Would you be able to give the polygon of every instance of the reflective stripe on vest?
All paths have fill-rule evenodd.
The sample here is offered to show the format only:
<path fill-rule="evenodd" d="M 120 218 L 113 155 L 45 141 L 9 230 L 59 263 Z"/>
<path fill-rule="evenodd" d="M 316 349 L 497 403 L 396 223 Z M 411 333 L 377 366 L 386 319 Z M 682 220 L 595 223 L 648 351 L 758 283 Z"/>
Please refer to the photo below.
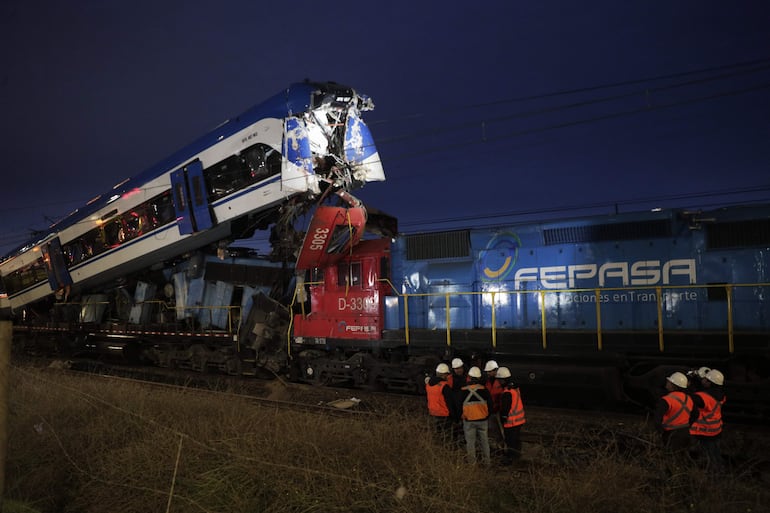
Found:
<path fill-rule="evenodd" d="M 721 405 L 725 403 L 726 397 L 718 401 L 708 393 L 702 391 L 695 393 L 703 399 L 704 403 L 704 408 L 700 410 L 699 416 L 692 424 L 689 431 L 691 435 L 710 436 L 715 436 L 721 433 L 722 428 Z"/>
<path fill-rule="evenodd" d="M 503 425 L 504 428 L 509 428 L 524 424 L 526 422 L 525 415 L 520 393 L 518 389 L 505 389 L 503 394 L 507 393 L 511 395 L 511 406 L 504 424 Z"/>
<path fill-rule="evenodd" d="M 462 418 L 465 420 L 472 421 L 481 420 L 487 418 L 489 414 L 488 407 L 486 399 L 482 398 L 477 391 L 484 388 L 482 385 L 477 384 L 473 384 L 468 386 L 463 387 L 462 390 L 467 390 L 469 393 L 463 402 L 463 411 Z"/>
<path fill-rule="evenodd" d="M 447 381 L 441 381 L 433 385 L 426 384 L 426 391 L 429 415 L 437 417 L 448 417 L 450 413 L 443 394 L 444 387 L 448 386 Z"/>
<path fill-rule="evenodd" d="M 662 428 L 667 431 L 689 427 L 689 420 L 694 404 L 692 398 L 683 392 L 675 391 L 663 396 L 669 407 L 662 419 Z"/>

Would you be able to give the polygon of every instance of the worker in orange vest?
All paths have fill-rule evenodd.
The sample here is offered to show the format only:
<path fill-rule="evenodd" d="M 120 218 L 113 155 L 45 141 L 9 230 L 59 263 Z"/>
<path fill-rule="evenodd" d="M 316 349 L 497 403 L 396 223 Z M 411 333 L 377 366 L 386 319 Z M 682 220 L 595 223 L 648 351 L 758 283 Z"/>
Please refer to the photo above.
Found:
<path fill-rule="evenodd" d="M 694 394 L 695 392 L 703 390 L 702 380 L 706 378 L 706 374 L 711 370 L 709 367 L 703 366 L 702 367 L 688 371 L 686 375 L 688 379 L 689 383 L 689 393 Z"/>
<path fill-rule="evenodd" d="M 459 418 L 453 393 L 448 383 L 447 379 L 450 373 L 448 365 L 444 363 L 439 363 L 435 371 L 435 376 L 426 378 L 425 383 L 428 413 L 433 421 L 434 428 L 438 434 L 442 442 L 449 443 L 452 438 L 453 423 Z"/>
<path fill-rule="evenodd" d="M 657 403 L 653 417 L 655 425 L 661 434 L 663 446 L 676 452 L 686 451 L 690 443 L 689 429 L 691 416 L 693 415 L 694 403 L 692 398 L 688 393 L 689 381 L 683 372 L 675 372 L 666 378 L 665 387 L 667 392 Z"/>
<path fill-rule="evenodd" d="M 512 380 L 510 370 L 506 367 L 499 367 L 497 371 L 496 378 L 500 382 L 503 389 L 500 401 L 500 417 L 503 427 L 506 445 L 503 464 L 509 465 L 521 458 L 522 443 L 521 442 L 521 431 L 522 427 L 526 422 L 524 407 L 519 388 Z"/>
<path fill-rule="evenodd" d="M 502 448 L 504 445 L 504 435 L 499 416 L 500 403 L 500 399 L 503 389 L 500 381 L 496 379 L 496 374 L 499 367 L 495 360 L 490 360 L 485 363 L 484 370 L 485 376 L 483 384 L 489 391 L 492 398 L 492 407 L 488 422 L 488 434 L 493 453 L 496 447 Z"/>
<path fill-rule="evenodd" d="M 465 372 L 465 364 L 461 358 L 454 358 L 451 362 L 452 371 L 447 380 L 451 388 L 459 394 L 459 390 L 469 382 L 469 379 Z"/>
<path fill-rule="evenodd" d="M 478 440 L 482 455 L 482 464 L 487 466 L 491 464 L 491 457 L 488 436 L 488 421 L 489 413 L 492 408 L 492 400 L 488 390 L 481 383 L 482 377 L 480 368 L 474 366 L 469 369 L 468 374 L 470 383 L 462 387 L 462 408 L 463 430 L 465 436 L 467 456 L 470 463 L 476 463 L 476 443 Z"/>
<path fill-rule="evenodd" d="M 499 411 L 500 403 L 500 398 L 504 389 L 496 378 L 496 376 L 499 366 L 495 360 L 490 360 L 485 363 L 484 371 L 486 375 L 484 386 L 489 390 L 493 403 L 493 411 L 495 412 Z"/>
<path fill-rule="evenodd" d="M 702 380 L 703 390 L 697 392 L 692 396 L 696 412 L 693 416 L 694 419 L 690 426 L 689 433 L 698 443 L 701 449 L 705 453 L 707 461 L 707 471 L 711 473 L 717 473 L 724 469 L 719 443 L 723 426 L 721 408 L 726 401 L 726 396 L 723 388 L 724 382 L 724 376 L 722 372 L 716 369 L 710 369 Z"/>
<path fill-rule="evenodd" d="M 453 429 L 453 436 L 460 446 L 464 436 L 463 427 L 461 418 L 462 410 L 462 399 L 463 393 L 462 388 L 470 382 L 470 380 L 466 372 L 464 361 L 460 358 L 456 357 L 451 360 L 451 372 L 447 380 L 452 391 L 456 410 L 458 413 Z"/>

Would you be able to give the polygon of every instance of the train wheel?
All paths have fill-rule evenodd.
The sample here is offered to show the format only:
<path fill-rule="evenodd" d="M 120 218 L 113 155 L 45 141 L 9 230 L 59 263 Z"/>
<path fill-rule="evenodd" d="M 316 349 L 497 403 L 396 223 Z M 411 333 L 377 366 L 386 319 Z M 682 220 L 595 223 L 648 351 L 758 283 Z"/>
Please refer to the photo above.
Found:
<path fill-rule="evenodd" d="M 203 373 L 206 370 L 208 361 L 207 356 L 208 350 L 207 352 L 206 348 L 200 345 L 196 345 L 191 348 L 190 365 L 192 370 Z"/>
<path fill-rule="evenodd" d="M 231 358 L 225 361 L 225 372 L 229 375 L 237 376 L 241 374 L 242 370 L 241 360 L 237 358 Z"/>

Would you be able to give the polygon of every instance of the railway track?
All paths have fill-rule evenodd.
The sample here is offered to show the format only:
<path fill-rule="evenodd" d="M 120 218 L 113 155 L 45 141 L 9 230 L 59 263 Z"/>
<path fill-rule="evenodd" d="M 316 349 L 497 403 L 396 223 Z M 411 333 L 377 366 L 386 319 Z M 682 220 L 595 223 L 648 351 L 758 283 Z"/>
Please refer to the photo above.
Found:
<path fill-rule="evenodd" d="M 286 382 L 280 378 L 244 380 L 236 377 L 216 375 L 192 375 L 186 372 L 158 368 L 115 366 L 83 361 L 63 361 L 51 360 L 46 369 L 88 379 L 100 379 L 175 390 L 188 394 L 214 394 L 223 398 L 245 400 L 263 407 L 325 416 L 354 418 L 371 417 L 426 416 L 425 398 L 421 396 L 325 387 Z M 522 432 L 525 464 L 552 465 L 576 465 L 602 454 L 643 461 L 658 450 L 658 438 L 645 416 L 640 414 L 596 411 L 538 406 L 526 406 L 527 422 Z M 727 423 L 722 442 L 724 457 L 736 474 L 770 483 L 770 429 L 763 425 Z M 492 440 L 493 450 L 500 450 L 501 445 Z M 43 367 L 38 360 L 34 367 Z"/>
<path fill-rule="evenodd" d="M 46 367 L 75 375 L 92 376 L 108 379 L 128 381 L 147 386 L 168 387 L 186 391 L 236 397 L 279 408 L 344 415 L 425 415 L 425 396 L 337 387 L 321 387 L 314 385 L 288 382 L 275 375 L 265 374 L 264 379 L 243 379 L 239 377 L 216 374 L 205 374 L 155 367 L 116 365 L 90 360 L 34 360 L 25 363 L 37 367 Z M 528 423 L 523 435 L 525 442 L 545 444 L 590 436 L 627 441 L 625 445 L 638 444 L 642 446 L 655 444 L 647 413 L 642 409 L 632 412 L 623 412 L 526 404 Z M 726 420 L 726 431 L 735 431 L 742 437 L 767 443 L 770 455 L 770 430 L 766 425 L 738 418 Z"/>

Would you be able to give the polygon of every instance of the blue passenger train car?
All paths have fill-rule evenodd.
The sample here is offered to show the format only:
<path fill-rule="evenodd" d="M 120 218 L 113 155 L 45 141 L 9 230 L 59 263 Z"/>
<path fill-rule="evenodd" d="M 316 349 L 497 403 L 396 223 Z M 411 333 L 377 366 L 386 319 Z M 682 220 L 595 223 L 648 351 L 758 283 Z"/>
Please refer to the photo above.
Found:
<path fill-rule="evenodd" d="M 56 295 L 58 300 L 67 300 L 148 267 L 213 244 L 223 248 L 234 239 L 247 238 L 257 230 L 273 229 L 273 247 L 277 260 L 295 253 L 302 240 L 292 230 L 295 219 L 329 196 L 345 194 L 367 182 L 384 180 L 384 173 L 370 133 L 360 113 L 373 108 L 372 100 L 350 88 L 334 83 L 297 83 L 224 123 L 151 168 L 115 185 L 0 260 L 0 275 L 5 294 L 0 299 L 0 311 L 19 316 L 40 301 Z"/>

